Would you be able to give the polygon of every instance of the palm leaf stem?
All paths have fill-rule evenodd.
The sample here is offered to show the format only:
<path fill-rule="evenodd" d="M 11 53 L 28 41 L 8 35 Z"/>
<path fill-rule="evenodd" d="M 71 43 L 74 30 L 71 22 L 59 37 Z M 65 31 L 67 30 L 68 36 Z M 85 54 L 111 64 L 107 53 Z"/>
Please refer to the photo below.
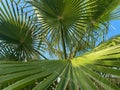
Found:
<path fill-rule="evenodd" d="M 64 33 L 63 29 L 64 31 L 64 26 L 62 24 L 62 20 L 60 20 L 60 25 L 61 33 L 62 45 L 63 50 L 64 54 L 64 58 L 67 59 L 66 47 L 65 42 Z"/>
<path fill-rule="evenodd" d="M 42 57 L 46 60 L 48 60 L 48 58 L 43 55 L 43 54 L 36 50 L 34 51 L 37 52 L 40 56 L 41 54 L 41 58 Z"/>

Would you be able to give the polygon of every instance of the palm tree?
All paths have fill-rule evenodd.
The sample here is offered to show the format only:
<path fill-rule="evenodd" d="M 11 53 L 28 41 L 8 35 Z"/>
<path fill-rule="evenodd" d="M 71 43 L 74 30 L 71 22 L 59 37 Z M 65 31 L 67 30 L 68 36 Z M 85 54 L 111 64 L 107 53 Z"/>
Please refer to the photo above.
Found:
<path fill-rule="evenodd" d="M 107 39 L 106 37 L 108 32 L 109 22 L 112 20 L 116 20 L 120 19 L 120 0 L 105 0 L 107 1 L 101 0 L 26 0 L 22 2 L 24 0 L 0 0 L 0 60 L 1 58 L 0 65 L 0 88 L 4 90 L 54 90 L 52 89 L 59 90 L 119 90 L 120 68 L 120 37 L 119 35 L 106 41 Z M 48 60 L 43 54 L 44 51 L 50 52 L 54 57 L 59 60 Z M 115 82 L 116 78 L 118 81 L 118 83 Z M 98 40 L 100 40 L 98 45 L 97 46 Z M 22 61 L 27 61 L 28 62 L 19 62 Z M 18 60 L 16 61 L 10 61 L 12 60 Z"/>

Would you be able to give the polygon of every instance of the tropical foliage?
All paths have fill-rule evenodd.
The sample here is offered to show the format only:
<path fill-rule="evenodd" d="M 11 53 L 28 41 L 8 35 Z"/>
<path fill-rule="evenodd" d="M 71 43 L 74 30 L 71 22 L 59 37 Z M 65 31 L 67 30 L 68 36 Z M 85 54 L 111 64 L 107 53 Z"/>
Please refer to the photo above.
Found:
<path fill-rule="evenodd" d="M 112 38 L 106 41 L 108 32 L 109 22 L 112 20 L 116 20 L 120 19 L 120 0 L 105 0 L 107 1 L 101 0 L 24 0 L 0 0 L 0 61 L 0 89 L 7 90 L 119 90 L 120 82 L 120 35 Z M 49 57 L 45 56 L 46 52 L 53 56 L 53 60 L 48 60 Z"/>

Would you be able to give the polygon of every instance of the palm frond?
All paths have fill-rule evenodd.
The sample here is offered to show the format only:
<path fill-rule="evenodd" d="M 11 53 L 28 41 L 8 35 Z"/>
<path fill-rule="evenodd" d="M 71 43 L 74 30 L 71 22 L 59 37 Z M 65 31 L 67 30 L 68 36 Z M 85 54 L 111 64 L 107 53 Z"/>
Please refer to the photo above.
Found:
<path fill-rule="evenodd" d="M 98 18 L 98 20 L 101 20 L 105 22 L 106 21 L 114 20 L 115 18 L 113 18 L 115 14 L 117 20 L 118 19 L 120 19 L 120 18 L 119 14 L 120 16 L 120 10 L 119 9 L 120 5 L 120 1 L 118 0 L 108 0 L 103 3 L 104 0 L 100 0 L 98 1 L 99 5 L 98 7 L 100 11 L 98 12 L 100 13 L 96 12 L 96 16 L 100 16 Z M 102 15 L 97 15 L 97 14 L 101 14 Z M 116 10 L 116 8 L 117 8 L 117 9 Z"/>
<path fill-rule="evenodd" d="M 53 0 L 51 1 L 47 0 L 43 0 L 39 1 L 33 0 L 34 1 L 29 1 L 30 5 L 31 3 L 35 9 L 35 13 L 37 14 L 38 22 L 41 29 L 41 32 L 46 33 L 46 36 L 49 42 L 51 42 L 53 46 L 57 48 L 58 44 L 60 47 L 62 46 L 61 50 L 64 52 L 65 57 L 69 58 L 68 57 L 67 52 L 71 52 L 74 51 L 69 49 L 73 49 L 70 47 L 74 47 L 76 44 L 80 44 L 77 46 L 81 47 L 80 49 L 81 51 L 84 47 L 83 43 L 87 45 L 84 45 L 88 48 L 94 46 L 90 44 L 87 40 L 86 33 L 91 32 L 91 31 L 86 28 L 89 21 L 92 16 L 92 12 L 93 14 L 96 10 L 96 4 L 95 6 L 96 1 L 84 0 L 86 1 L 76 0 Z M 92 33 L 88 35 L 91 36 L 93 36 Z M 94 38 L 93 40 L 95 40 Z"/>
<path fill-rule="evenodd" d="M 34 8 L 34 10 L 38 19 L 37 20 L 38 23 L 40 28 L 40 32 L 42 33 L 46 33 L 46 36 L 48 40 L 55 49 L 58 49 L 58 47 L 62 47 L 60 48 L 64 53 L 64 59 L 65 57 L 68 59 L 73 56 L 77 56 L 77 53 L 82 52 L 84 52 L 95 47 L 97 40 L 102 38 L 107 35 L 108 27 L 109 20 L 113 20 L 113 16 L 118 16 L 115 18 L 119 18 L 119 9 L 115 10 L 119 5 L 119 0 L 106 0 L 104 3 L 104 0 L 61 0 L 51 0 L 53 1 L 45 0 L 34 0 L 30 1 L 28 0 L 28 4 L 29 2 Z M 100 40 L 103 41 L 103 40 L 104 39 Z M 75 54 L 75 55 L 72 54 L 76 53 Z M 113 4 L 115 5 L 110 5 Z M 71 57 L 70 55 L 71 53 Z"/>
<path fill-rule="evenodd" d="M 88 88 L 91 90 L 102 90 L 100 89 L 109 90 L 119 90 L 119 88 L 116 84 L 111 81 L 111 77 L 113 79 L 120 79 L 120 44 L 116 44 L 113 46 L 111 46 L 106 48 L 103 47 L 106 47 L 104 43 L 97 47 L 100 49 L 94 49 L 94 50 L 83 55 L 79 57 L 74 58 L 70 60 L 58 60 L 35 62 L 9 62 L 1 61 L 0 64 L 0 83 L 4 89 L 2 90 L 13 90 L 22 89 L 28 86 L 31 86 L 31 89 L 34 90 L 47 90 L 53 88 L 56 90 L 69 90 L 67 89 L 74 90 L 79 90 L 79 89 L 83 90 L 87 90 Z M 115 40 L 118 40 L 119 42 L 120 38 L 118 36 L 117 38 L 111 39 L 111 42 Z M 108 42 L 110 41 L 106 42 L 106 43 L 110 43 Z M 105 73 L 106 77 L 104 75 Z M 118 83 L 120 83 L 119 80 Z M 58 80 L 59 78 L 59 82 Z"/>
<path fill-rule="evenodd" d="M 39 36 L 42 34 L 36 35 L 38 28 L 35 24 L 34 26 L 34 22 L 32 22 L 32 17 L 28 15 L 29 14 L 23 12 L 22 6 L 20 6 L 20 0 L 16 1 L 17 0 L 1 0 L 0 3 L 0 39 L 1 43 L 0 48 L 0 57 L 6 57 L 8 56 L 16 58 L 18 60 L 32 59 L 34 56 L 34 59 L 39 57 L 39 53 L 37 53 L 38 51 L 37 52 L 36 48 L 41 41 L 42 40 L 42 36 Z"/>

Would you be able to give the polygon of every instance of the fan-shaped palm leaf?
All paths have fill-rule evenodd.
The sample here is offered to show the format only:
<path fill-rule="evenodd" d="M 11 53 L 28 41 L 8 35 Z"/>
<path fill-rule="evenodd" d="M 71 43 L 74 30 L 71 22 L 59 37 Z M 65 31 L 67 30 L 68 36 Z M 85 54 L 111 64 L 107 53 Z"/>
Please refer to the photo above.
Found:
<path fill-rule="evenodd" d="M 114 13 L 114 15 L 115 17 L 115 12 L 118 17 L 120 16 L 118 15 L 120 10 L 114 11 L 114 12 L 113 11 L 119 4 L 120 3 L 119 0 L 106 0 L 104 4 L 104 0 L 32 0 L 34 1 L 29 1 L 30 5 L 31 3 L 35 9 L 35 13 L 37 14 L 38 22 L 41 29 L 41 32 L 45 33 L 45 31 L 47 36 L 46 36 L 48 40 L 56 50 L 60 48 L 64 53 L 64 58 L 67 59 L 73 56 L 75 56 L 78 51 L 87 51 L 87 50 L 92 48 L 95 47 L 95 43 L 101 36 L 100 37 L 99 33 L 104 33 L 105 36 L 105 30 L 102 31 L 103 27 L 107 29 L 108 31 L 108 28 L 106 28 L 106 22 L 110 20 L 110 16 L 111 18 L 113 15 L 111 14 Z M 115 5 L 108 4 L 111 3 Z M 101 24 L 104 25 L 101 27 Z M 62 50 L 61 48 L 62 46 Z"/>
<path fill-rule="evenodd" d="M 37 34 L 38 27 L 36 25 L 35 26 L 33 21 L 32 23 L 32 17 L 31 17 L 26 13 L 24 13 L 22 7 L 18 4 L 20 4 L 20 0 L 1 0 L 0 3 L 0 57 L 8 57 L 13 58 L 19 60 L 32 59 L 34 56 L 34 59 L 37 58 L 40 53 L 37 52 L 40 52 L 35 49 L 38 44 L 41 40 L 40 34 Z"/>
<path fill-rule="evenodd" d="M 39 22 L 40 22 L 41 32 L 46 32 L 47 34 L 47 38 L 51 43 L 52 41 L 53 46 L 59 45 L 63 47 L 64 54 L 64 58 L 65 58 L 69 57 L 67 55 L 70 50 L 70 52 L 74 51 L 71 49 L 74 48 L 75 45 L 78 44 L 81 50 L 83 49 L 85 45 L 81 45 L 84 44 L 82 43 L 87 44 L 86 47 L 90 47 L 89 44 L 85 38 L 85 35 L 87 31 L 86 26 L 89 18 L 91 18 L 91 14 L 94 13 L 95 9 L 94 3 L 95 5 L 96 1 L 92 1 L 92 2 L 89 0 L 84 1 L 80 0 L 53 0 L 51 1 L 47 0 L 43 0 L 37 1 L 35 0 L 30 2 L 35 8 L 35 10 L 37 14 Z"/>
<path fill-rule="evenodd" d="M 32 85 L 32 90 L 50 90 L 51 86 L 53 86 L 55 84 L 54 89 L 57 90 L 80 90 L 78 89 L 85 90 L 101 90 L 101 88 L 105 90 L 119 90 L 119 87 L 109 80 L 109 78 L 103 76 L 101 73 L 109 75 L 113 75 L 111 76 L 114 80 L 115 78 L 120 79 L 120 69 L 119 71 L 120 65 L 120 44 L 118 43 L 110 47 L 106 48 L 103 47 L 105 43 L 97 47 L 100 49 L 94 49 L 94 50 L 83 55 L 79 57 L 67 61 L 67 60 L 48 61 L 34 62 L 28 62 L 24 63 L 18 62 L 0 62 L 0 82 L 2 85 L 9 84 L 9 86 L 4 86 L 4 89 L 2 90 L 15 90 L 19 89 Z M 119 35 L 117 38 L 113 38 L 110 42 L 114 41 L 114 40 L 119 42 L 120 38 Z M 57 82 L 54 82 L 59 79 L 59 81 Z M 109 42 L 108 40 L 107 45 Z"/>
<path fill-rule="evenodd" d="M 0 55 L 2 56 L 16 58 L 21 60 L 26 59 L 28 60 L 34 57 L 35 58 L 36 51 L 35 47 L 32 46 L 37 44 L 36 43 L 42 34 L 46 35 L 49 42 L 51 42 L 53 46 L 59 45 L 61 51 L 61 45 L 62 45 L 65 59 L 70 58 L 67 60 L 59 60 L 32 62 L 12 62 L 0 61 L 0 89 L 7 90 L 16 90 L 23 89 L 42 90 L 48 90 L 52 89 L 61 90 L 102 90 L 100 89 L 109 90 L 117 90 L 120 88 L 113 82 L 111 82 L 111 79 L 120 79 L 120 47 L 119 40 L 120 42 L 120 36 L 117 37 L 97 47 L 90 52 L 86 53 L 79 57 L 73 58 L 79 50 L 84 50 L 95 46 L 96 37 L 95 32 L 100 32 L 93 29 L 95 27 L 99 28 L 100 22 L 105 22 L 112 17 L 111 13 L 115 9 L 119 4 L 119 0 L 108 0 L 103 3 L 103 0 L 44 0 L 33 0 L 30 2 L 34 7 L 38 17 L 37 21 L 39 21 L 39 27 L 33 24 L 32 18 L 28 17 L 27 13 L 24 13 L 19 5 L 20 0 L 8 0 L 0 0 L 0 42 L 0 50 L 1 48 Z M 115 4 L 115 6 L 111 6 L 107 3 Z M 103 7 L 99 13 L 99 11 L 101 6 Z M 117 16 L 119 13 L 117 8 L 117 10 Z M 92 45 L 90 44 L 92 41 Z M 40 31 L 37 30 L 40 29 Z M 110 77 L 105 76 L 111 76 Z M 97 15 L 98 12 L 98 17 Z M 72 60 L 71 58 L 72 55 Z M 7 59 L 10 60 L 12 59 Z"/>

